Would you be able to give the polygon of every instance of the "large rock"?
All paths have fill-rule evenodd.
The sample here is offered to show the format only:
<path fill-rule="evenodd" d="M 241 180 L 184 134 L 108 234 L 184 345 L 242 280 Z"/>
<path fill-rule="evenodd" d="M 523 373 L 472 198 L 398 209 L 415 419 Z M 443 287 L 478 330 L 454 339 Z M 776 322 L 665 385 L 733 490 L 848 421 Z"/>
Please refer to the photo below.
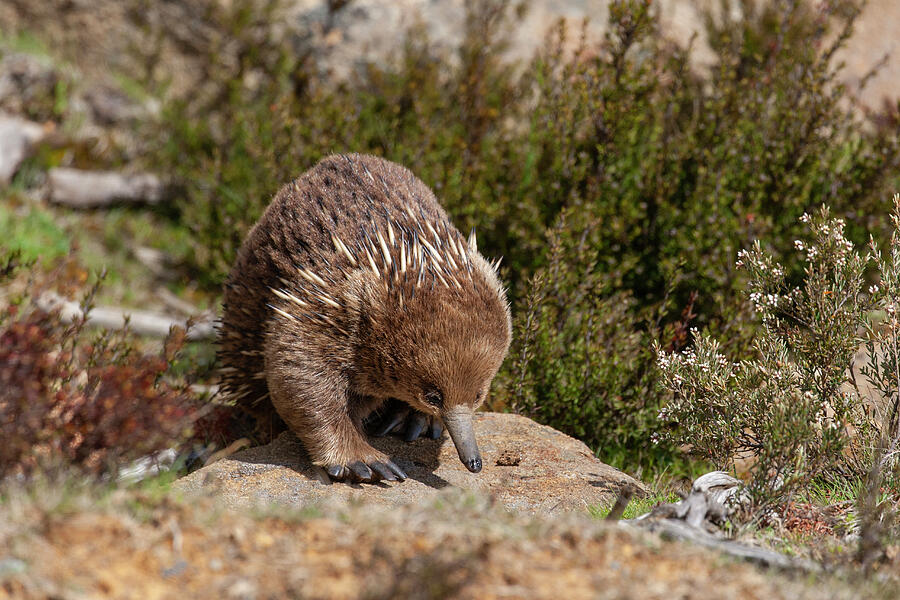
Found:
<path fill-rule="evenodd" d="M 277 502 L 299 507 L 319 503 L 345 502 L 360 499 L 380 504 L 393 505 L 426 501 L 432 498 L 443 488 L 453 486 L 488 495 L 503 506 L 515 511 L 548 514 L 566 511 L 585 511 L 589 506 L 612 501 L 623 486 L 631 484 L 644 491 L 641 483 L 598 460 L 585 444 L 555 430 L 524 417 L 510 414 L 478 413 L 475 418 L 475 428 L 485 465 L 482 473 L 472 474 L 459 461 L 454 446 L 447 438 L 406 443 L 394 437 L 373 439 L 374 445 L 387 453 L 410 477 L 406 482 L 370 484 L 325 483 L 310 463 L 301 444 L 292 433 L 284 433 L 270 444 L 246 450 L 197 471 L 174 483 L 175 489 L 185 492 L 212 491 L 234 508 Z"/>
<path fill-rule="evenodd" d="M 330 0 L 291 0 L 285 4 L 290 14 L 284 19 L 294 31 L 316 50 L 313 56 L 323 71 L 332 73 L 340 79 L 371 60 L 380 61 L 403 48 L 398 42 L 412 25 L 421 23 L 433 43 L 449 48 L 455 48 L 463 38 L 466 0 L 355 0 L 345 3 L 335 3 Z M 900 95 L 900 58 L 895 30 L 900 14 L 900 3 L 896 0 L 869 0 L 856 23 L 853 36 L 835 58 L 846 66 L 837 75 L 867 108 L 882 109 L 885 101 L 895 102 Z M 610 0 L 530 0 L 523 16 L 510 33 L 509 58 L 528 60 L 544 42 L 548 28 L 562 18 L 567 21 L 573 42 L 577 42 L 582 20 L 589 19 L 586 31 L 589 43 L 599 41 L 607 30 Z M 686 47 L 694 37 L 692 56 L 698 67 L 710 67 L 716 57 L 708 43 L 703 15 L 708 8 L 718 15 L 720 6 L 730 7 L 727 12 L 728 18 L 740 18 L 743 3 L 715 0 L 657 0 L 653 3 L 660 16 L 660 34 Z M 858 86 L 883 59 L 883 63 L 861 91 Z M 774 0 L 761 0 L 748 5 L 762 7 Z M 819 5 L 818 0 L 805 0 L 812 6 Z M 343 7 L 335 11 L 328 9 L 335 4 Z"/>
<path fill-rule="evenodd" d="M 207 72 L 196 55 L 196 49 L 218 34 L 208 25 L 209 5 L 238 5 L 236 1 L 202 2 L 187 0 L 144 3 L 138 12 L 133 3 L 120 0 L 8 0 L 0 3 L 0 31 L 28 31 L 53 41 L 53 48 L 76 61 L 78 68 L 94 79 L 111 79 L 110 72 L 140 74 L 150 65 L 175 95 L 198 94 Z M 386 57 L 401 50 L 406 29 L 420 22 L 433 43 L 453 49 L 462 39 L 466 0 L 285 0 L 278 5 L 284 9 L 272 18 L 274 36 L 288 35 L 297 40 L 299 53 L 311 50 L 309 57 L 325 72 L 333 73 L 337 78 L 346 77 L 368 61 L 383 62 Z M 846 47 L 835 58 L 847 64 L 838 77 L 855 92 L 858 84 L 886 54 L 885 64 L 858 95 L 864 106 L 881 109 L 884 98 L 894 102 L 900 95 L 900 55 L 895 26 L 900 18 L 900 3 L 896 0 L 869 0 Z M 529 60 L 533 51 L 544 42 L 546 30 L 560 17 L 567 19 L 576 41 L 582 18 L 589 17 L 588 39 L 598 40 L 606 30 L 610 0 L 529 0 L 524 17 L 511 34 L 509 57 Z M 714 0 L 655 0 L 651 3 L 660 13 L 660 34 L 685 45 L 697 32 L 693 56 L 698 65 L 707 65 L 713 56 L 706 39 L 701 8 L 731 6 L 730 15 L 739 15 L 742 5 L 761 6 L 775 0 L 760 0 L 750 3 Z M 123 113 L 89 101 L 93 110 L 109 115 Z M 232 60 L 225 43 L 221 58 L 225 64 Z M 28 66 L 28 74 L 42 75 L 42 70 Z M 819 0 L 804 0 L 807 4 L 818 5 Z M 157 31 L 167 31 L 160 41 Z M 264 19 L 261 9 L 255 16 Z"/>

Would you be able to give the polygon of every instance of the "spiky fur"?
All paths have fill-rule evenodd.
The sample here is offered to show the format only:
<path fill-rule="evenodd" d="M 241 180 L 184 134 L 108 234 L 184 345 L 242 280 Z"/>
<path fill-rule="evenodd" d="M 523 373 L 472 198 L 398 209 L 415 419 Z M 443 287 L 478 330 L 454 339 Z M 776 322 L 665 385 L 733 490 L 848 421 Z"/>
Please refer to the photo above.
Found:
<path fill-rule="evenodd" d="M 477 251 L 473 234 L 468 241 L 456 230 L 430 190 L 406 168 L 379 158 L 355 154 L 330 156 L 279 191 L 243 245 L 225 286 L 224 313 L 220 328 L 220 358 L 223 388 L 227 395 L 262 419 L 270 405 L 303 441 L 314 462 L 321 465 L 383 459 L 366 441 L 361 421 L 388 398 L 397 398 L 426 414 L 438 415 L 436 407 L 425 399 L 428 391 L 440 390 L 445 406 L 480 404 L 508 348 L 511 335 L 509 307 L 495 269 Z"/>

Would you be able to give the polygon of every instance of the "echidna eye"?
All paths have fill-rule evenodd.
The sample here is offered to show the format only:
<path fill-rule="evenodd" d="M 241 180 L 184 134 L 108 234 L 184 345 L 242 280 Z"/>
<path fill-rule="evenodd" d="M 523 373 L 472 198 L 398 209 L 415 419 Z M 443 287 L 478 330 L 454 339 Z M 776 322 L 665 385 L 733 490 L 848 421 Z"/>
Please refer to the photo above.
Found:
<path fill-rule="evenodd" d="M 443 404 L 443 396 L 440 390 L 435 387 L 430 387 L 425 389 L 424 396 L 425 401 L 437 407 L 441 407 Z"/>

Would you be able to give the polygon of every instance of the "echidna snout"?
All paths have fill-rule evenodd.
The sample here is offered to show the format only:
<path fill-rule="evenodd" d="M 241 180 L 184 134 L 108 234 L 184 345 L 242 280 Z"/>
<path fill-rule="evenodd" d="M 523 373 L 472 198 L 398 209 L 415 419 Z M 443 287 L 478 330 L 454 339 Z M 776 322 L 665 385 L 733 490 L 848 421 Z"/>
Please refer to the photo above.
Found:
<path fill-rule="evenodd" d="M 482 470 L 482 459 L 475 439 L 472 415 L 472 410 L 462 404 L 442 413 L 442 420 L 457 450 L 460 459 L 470 472 L 476 473 Z"/>

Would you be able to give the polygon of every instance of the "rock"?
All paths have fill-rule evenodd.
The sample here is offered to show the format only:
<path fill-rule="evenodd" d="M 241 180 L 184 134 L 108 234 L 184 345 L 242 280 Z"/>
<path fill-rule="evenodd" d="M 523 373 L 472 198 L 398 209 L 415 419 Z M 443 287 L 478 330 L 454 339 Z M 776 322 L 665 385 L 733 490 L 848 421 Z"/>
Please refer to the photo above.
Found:
<path fill-rule="evenodd" d="M 309 461 L 301 444 L 294 434 L 286 432 L 267 445 L 244 450 L 201 469 L 175 482 L 173 488 L 186 493 L 207 491 L 219 495 L 227 506 L 244 508 L 261 504 L 282 503 L 297 507 L 319 504 L 360 500 L 385 505 L 395 505 L 424 502 L 434 498 L 440 490 L 451 486 L 487 495 L 510 510 L 526 513 L 551 514 L 568 511 L 586 511 L 589 506 L 614 500 L 620 488 L 628 484 L 635 485 L 642 493 L 646 489 L 641 483 L 598 460 L 584 443 L 519 415 L 494 413 L 476 413 L 475 428 L 485 465 L 482 473 L 472 474 L 459 461 L 454 445 L 446 438 L 405 443 L 395 437 L 373 438 L 373 445 L 387 453 L 411 477 L 404 482 L 367 484 L 325 483 Z"/>
<path fill-rule="evenodd" d="M 47 133 L 44 127 L 37 123 L 14 117 L 0 114 L 0 185 L 4 185 L 9 183 L 21 163 L 30 153 L 32 149 Z"/>
<path fill-rule="evenodd" d="M 412 25 L 421 24 L 433 44 L 445 48 L 455 49 L 463 38 L 466 2 L 459 0 L 357 0 L 345 3 L 326 0 L 289 0 L 285 21 L 304 47 L 314 47 L 313 58 L 322 72 L 342 80 L 369 61 L 384 62 L 401 49 L 398 43 Z M 900 12 L 900 4 L 894 0 L 869 0 L 855 25 L 854 33 L 844 48 L 836 54 L 836 60 L 845 64 L 837 76 L 859 97 L 863 105 L 871 109 L 883 109 L 885 101 L 895 102 L 900 94 L 900 57 L 894 29 Z M 508 58 L 527 61 L 544 42 L 547 29 L 560 19 L 566 19 L 573 44 L 577 42 L 582 20 L 588 19 L 586 32 L 589 43 L 599 42 L 607 30 L 610 0 L 533 0 L 526 3 L 527 9 L 510 32 Z M 738 19 L 743 11 L 741 2 L 722 3 L 718 0 L 659 0 L 653 3 L 660 16 L 660 34 L 686 47 L 696 34 L 692 54 L 693 63 L 702 69 L 711 68 L 715 55 L 708 42 L 703 13 L 707 9 L 725 7 L 727 18 Z M 884 63 L 864 89 L 858 89 L 859 85 L 884 58 Z M 772 0 L 748 4 L 749 9 L 764 6 Z M 336 11 L 328 7 L 340 6 Z"/>
<path fill-rule="evenodd" d="M 140 74 L 152 60 L 153 70 L 176 96 L 198 93 L 207 74 L 196 52 L 214 33 L 208 9 L 214 5 L 228 7 L 238 4 L 231 0 L 208 3 L 179 1 L 147 3 L 139 12 L 122 0 L 42 0 L 38 2 L 21 1 L 0 3 L 0 31 L 32 31 L 43 39 L 54 40 L 54 47 L 77 61 L 77 67 L 93 80 L 109 80 L 109 72 Z M 406 29 L 420 22 L 433 44 L 454 49 L 463 35 L 465 0 L 283 0 L 269 30 L 254 35 L 286 35 L 295 41 L 297 53 L 307 54 L 322 71 L 342 80 L 370 60 L 380 64 L 401 50 Z M 846 64 L 838 79 L 854 88 L 887 53 L 886 64 L 859 94 L 862 105 L 879 110 L 884 99 L 895 101 L 900 94 L 900 58 L 895 32 L 900 6 L 896 0 L 869 0 L 846 47 L 835 58 Z M 606 31 L 610 0 L 530 0 L 520 24 L 511 32 L 509 58 L 529 60 L 534 49 L 543 43 L 547 28 L 559 18 L 565 18 L 576 41 L 582 18 L 589 17 L 588 38 L 597 41 Z M 710 0 L 657 0 L 652 3 L 661 16 L 659 34 L 685 45 L 694 33 L 700 34 L 694 45 L 694 62 L 705 67 L 713 57 L 700 13 L 703 7 L 730 6 L 729 15 L 738 15 L 742 6 L 760 7 L 775 0 L 761 0 L 751 3 Z M 39 64 L 26 66 L 29 80 L 46 81 Z M 233 60 L 225 43 L 220 58 L 227 63 Z M 0 74 L 0 107 L 3 103 L 2 78 Z M 167 32 L 160 40 L 157 31 Z"/>
<path fill-rule="evenodd" d="M 152 204 L 161 201 L 165 195 L 165 186 L 159 178 L 152 174 L 144 174 L 126 175 L 115 172 L 88 171 L 58 167 L 50 170 L 48 174 L 50 189 L 49 201 L 77 208 L 95 208 L 117 203 L 128 203 L 143 202 Z"/>

